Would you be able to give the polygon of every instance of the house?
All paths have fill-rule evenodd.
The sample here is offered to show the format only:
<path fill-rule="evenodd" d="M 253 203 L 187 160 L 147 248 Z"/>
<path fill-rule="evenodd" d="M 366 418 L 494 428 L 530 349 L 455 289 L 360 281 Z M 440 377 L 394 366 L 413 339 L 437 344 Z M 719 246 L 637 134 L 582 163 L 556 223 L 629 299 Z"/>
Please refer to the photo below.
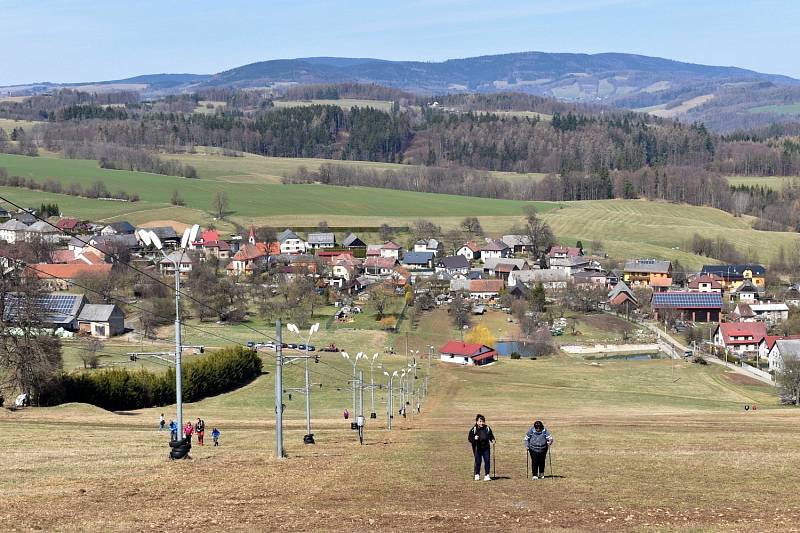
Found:
<path fill-rule="evenodd" d="M 74 332 L 77 328 L 77 318 L 86 301 L 85 295 L 80 294 L 56 293 L 54 294 L 45 294 L 36 298 L 34 305 L 41 310 L 42 321 L 48 326 L 54 328 L 62 328 Z M 18 313 L 18 298 L 8 292 L 5 296 L 5 304 L 3 308 L 3 319 L 7 322 L 15 323 Z"/>
<path fill-rule="evenodd" d="M 310 249 L 318 249 L 331 248 L 336 247 L 335 234 L 331 232 L 320 232 L 316 233 L 309 233 L 307 237 L 307 247 Z"/>
<path fill-rule="evenodd" d="M 112 267 L 110 263 L 91 264 L 81 263 L 58 264 L 38 263 L 28 265 L 28 270 L 39 279 L 52 291 L 61 291 L 68 290 L 74 287 L 74 282 L 83 276 L 89 276 L 106 277 L 110 276 Z"/>
<path fill-rule="evenodd" d="M 39 219 L 34 215 L 36 212 L 35 208 L 28 210 L 21 210 L 14 214 L 13 218 L 27 225 L 30 225 L 36 222 Z"/>
<path fill-rule="evenodd" d="M 25 240 L 28 225 L 14 219 L 12 219 L 0 224 L 0 240 L 4 241 L 10 244 L 13 244 L 17 242 L 21 242 Z"/>
<path fill-rule="evenodd" d="M 25 240 L 29 242 L 35 238 L 39 237 L 42 241 L 51 242 L 55 242 L 61 239 L 62 233 L 47 222 L 43 221 L 37 221 L 27 227 L 25 231 Z"/>
<path fill-rule="evenodd" d="M 96 337 L 106 338 L 119 335 L 125 332 L 124 322 L 125 318 L 124 312 L 116 305 L 85 304 L 78 315 L 77 319 L 78 329 L 79 333 L 84 333 Z"/>
<path fill-rule="evenodd" d="M 472 299 L 492 299 L 498 297 L 505 287 L 505 284 L 503 280 L 467 280 L 467 289 Z"/>
<path fill-rule="evenodd" d="M 382 244 L 370 244 L 366 246 L 365 257 L 381 257 L 381 250 L 383 246 Z"/>
<path fill-rule="evenodd" d="M 402 262 L 407 268 L 416 270 L 421 269 L 432 269 L 435 255 L 432 251 L 424 251 L 422 252 L 407 252 L 403 255 Z"/>
<path fill-rule="evenodd" d="M 763 323 L 755 322 L 727 322 L 719 324 L 714 333 L 713 338 L 713 344 L 716 346 L 740 355 L 747 353 L 757 353 L 759 344 L 767 333 L 767 328 Z"/>
<path fill-rule="evenodd" d="M 285 254 L 305 253 L 307 248 L 306 242 L 302 239 L 290 229 L 286 229 L 278 235 L 277 240 L 280 244 L 280 253 Z"/>
<path fill-rule="evenodd" d="M 664 319 L 670 314 L 675 314 L 684 320 L 690 320 L 694 322 L 718 322 L 723 308 L 722 296 L 717 293 L 704 293 L 684 291 L 657 292 L 652 295 L 651 306 L 658 320 Z"/>
<path fill-rule="evenodd" d="M 763 321 L 769 324 L 776 324 L 788 319 L 789 308 L 785 303 L 777 302 L 776 303 L 768 302 L 766 303 L 760 303 L 748 304 L 754 315 L 756 320 Z"/>
<path fill-rule="evenodd" d="M 707 293 L 714 292 L 722 294 L 724 290 L 724 287 L 720 279 L 714 275 L 706 274 L 702 274 L 694 277 L 688 284 L 688 289 L 693 292 L 703 292 Z"/>
<path fill-rule="evenodd" d="M 753 304 L 759 299 L 759 290 L 752 281 L 751 279 L 744 279 L 733 292 L 733 296 L 741 303 Z"/>
<path fill-rule="evenodd" d="M 397 259 L 393 257 L 368 257 L 364 264 L 365 272 L 374 276 L 387 276 L 395 267 L 398 263 Z"/>
<path fill-rule="evenodd" d="M 758 345 L 758 353 L 759 359 L 767 359 L 777 340 L 800 340 L 800 335 L 779 336 L 777 335 L 766 335 L 760 342 Z"/>
<path fill-rule="evenodd" d="M 182 278 L 188 277 L 191 272 L 196 261 L 194 254 L 180 250 L 176 250 L 169 254 L 159 262 L 159 268 L 162 275 L 169 276 L 174 276 L 176 267 L 176 265 Z"/>
<path fill-rule="evenodd" d="M 768 355 L 769 371 L 779 373 L 783 371 L 784 361 L 791 359 L 795 360 L 800 358 L 800 340 L 794 339 L 788 340 L 777 340 Z"/>
<path fill-rule="evenodd" d="M 340 279 L 347 281 L 351 281 L 355 279 L 357 273 L 361 263 L 361 261 L 348 254 L 340 254 L 333 259 L 333 263 L 331 271 L 333 278 Z"/>
<path fill-rule="evenodd" d="M 740 321 L 744 321 L 748 322 L 756 320 L 756 315 L 752 310 L 749 304 L 743 302 L 739 302 L 736 307 L 732 313 L 736 320 Z"/>
<path fill-rule="evenodd" d="M 796 307 L 800 307 L 800 285 L 792 285 L 784 292 L 783 299 L 785 303 L 789 306 Z"/>
<path fill-rule="evenodd" d="M 620 309 L 625 309 L 626 313 L 630 312 L 631 308 L 639 308 L 639 303 L 632 290 L 623 281 L 619 281 L 608 294 L 608 303 L 613 307 Z"/>
<path fill-rule="evenodd" d="M 442 243 L 436 239 L 430 238 L 432 239 L 422 239 L 418 240 L 414 243 L 413 252 L 430 252 L 434 254 L 434 256 L 438 256 L 443 249 Z"/>
<path fill-rule="evenodd" d="M 353 233 L 349 233 L 342 241 L 342 246 L 350 249 L 361 248 L 366 249 L 367 245 L 357 236 Z"/>
<path fill-rule="evenodd" d="M 570 278 L 569 273 L 563 270 L 543 269 L 526 270 L 514 271 L 509 274 L 508 281 L 508 287 L 514 287 L 521 284 L 527 286 L 534 286 L 541 283 L 544 288 L 552 290 L 566 288 Z"/>
<path fill-rule="evenodd" d="M 135 234 L 114 234 L 110 235 L 92 236 L 88 242 L 94 250 L 102 254 L 116 254 L 124 250 L 130 252 L 135 252 L 141 249 L 141 244 Z"/>
<path fill-rule="evenodd" d="M 583 255 L 582 249 L 575 247 L 569 247 L 557 245 L 553 245 L 550 249 L 547 254 L 549 259 L 560 258 L 577 257 Z"/>
<path fill-rule="evenodd" d="M 207 257 L 215 257 L 219 259 L 231 259 L 231 248 L 230 244 L 224 241 L 216 240 L 211 240 L 205 241 L 206 240 L 195 244 L 194 248 L 204 252 Z"/>
<path fill-rule="evenodd" d="M 467 260 L 472 261 L 480 259 L 481 255 L 481 251 L 479 246 L 473 241 L 470 241 L 461 246 L 456 252 L 456 255 L 464 256 Z"/>
<path fill-rule="evenodd" d="M 488 259 L 510 258 L 512 255 L 512 249 L 502 241 L 498 240 L 492 240 L 485 245 L 480 249 L 481 258 L 484 262 Z"/>
<path fill-rule="evenodd" d="M 388 241 L 380 246 L 379 253 L 380 257 L 387 258 L 392 258 L 396 260 L 400 260 L 400 252 L 402 247 L 392 241 Z"/>
<path fill-rule="evenodd" d="M 268 246 L 264 243 L 260 243 L 252 244 L 248 243 L 240 247 L 239 251 L 231 258 L 231 262 L 227 265 L 226 270 L 229 275 L 238 275 L 242 274 L 247 275 L 251 274 L 261 265 L 266 264 L 269 253 Z"/>
<path fill-rule="evenodd" d="M 510 263 L 498 262 L 494 269 L 494 275 L 503 281 L 507 281 L 509 276 L 511 272 L 520 270 L 517 265 Z"/>
<path fill-rule="evenodd" d="M 483 272 L 491 276 L 497 275 L 497 267 L 502 264 L 515 266 L 517 270 L 529 270 L 530 266 L 526 259 L 506 258 L 486 258 L 483 267 Z"/>
<path fill-rule="evenodd" d="M 133 225 L 126 221 L 119 222 L 114 222 L 104 227 L 99 233 L 104 236 L 113 235 L 130 235 L 134 234 L 136 228 Z"/>
<path fill-rule="evenodd" d="M 86 224 L 82 223 L 79 219 L 75 218 L 66 217 L 64 218 L 59 218 L 55 223 L 56 227 L 61 231 L 74 233 L 75 232 L 80 232 L 86 230 Z"/>
<path fill-rule="evenodd" d="M 468 343 L 452 340 L 440 348 L 440 360 L 444 362 L 453 363 L 468 366 L 480 366 L 488 364 L 495 361 L 498 353 L 492 348 L 482 344 L 472 343 Z"/>
<path fill-rule="evenodd" d="M 623 279 L 629 287 L 642 286 L 662 286 L 666 283 L 671 286 L 672 280 L 672 265 L 670 261 L 657 260 L 653 259 L 639 259 L 626 261 L 623 272 Z"/>
<path fill-rule="evenodd" d="M 589 270 L 591 271 L 581 271 L 573 274 L 572 278 L 576 285 L 590 285 L 605 286 L 607 283 L 607 279 L 605 273 L 601 271 Z"/>
<path fill-rule="evenodd" d="M 181 240 L 182 234 L 179 235 L 173 227 L 169 226 L 158 226 L 156 227 L 145 228 L 157 235 L 164 246 L 172 246 L 177 247 Z"/>
<path fill-rule="evenodd" d="M 436 272 L 446 272 L 450 274 L 459 274 L 466 275 L 470 269 L 470 262 L 464 255 L 456 255 L 454 256 L 444 257 L 438 260 L 436 264 Z"/>
<path fill-rule="evenodd" d="M 559 257 L 549 258 L 549 265 L 550 269 L 559 269 L 567 271 L 570 275 L 574 275 L 587 269 L 592 266 L 592 262 L 590 259 L 580 255 L 575 256 Z"/>
<path fill-rule="evenodd" d="M 722 283 L 728 291 L 735 291 L 745 280 L 750 280 L 759 291 L 763 291 L 765 287 L 765 276 L 766 270 L 764 266 L 759 264 L 736 264 L 732 265 L 704 265 L 700 274 L 713 274 L 722 280 Z"/>
<path fill-rule="evenodd" d="M 507 245 L 511 249 L 512 253 L 521 253 L 529 251 L 532 249 L 532 242 L 529 235 L 512 235 L 503 235 L 501 239 L 503 243 Z"/>

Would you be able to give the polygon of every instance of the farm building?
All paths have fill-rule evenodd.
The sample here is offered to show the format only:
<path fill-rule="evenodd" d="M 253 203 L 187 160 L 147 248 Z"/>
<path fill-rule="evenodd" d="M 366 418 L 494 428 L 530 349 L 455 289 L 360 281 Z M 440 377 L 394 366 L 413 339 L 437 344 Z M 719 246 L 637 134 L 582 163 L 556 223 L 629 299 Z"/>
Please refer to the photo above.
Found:
<path fill-rule="evenodd" d="M 77 318 L 78 328 L 79 332 L 93 336 L 106 338 L 124 333 L 124 313 L 117 305 L 85 304 L 81 310 Z"/>
<path fill-rule="evenodd" d="M 674 313 L 682 319 L 697 322 L 718 322 L 723 307 L 722 296 L 718 293 L 707 293 L 680 291 L 654 293 L 651 302 L 651 306 L 656 315 L 656 319 L 663 319 L 669 315 Z"/>
<path fill-rule="evenodd" d="M 445 362 L 458 364 L 466 366 L 480 366 L 488 364 L 496 360 L 497 352 L 492 348 L 482 344 L 472 343 L 468 343 L 452 340 L 445 344 L 440 350 L 440 360 Z"/>
<path fill-rule="evenodd" d="M 701 274 L 713 274 L 722 280 L 722 284 L 730 291 L 736 290 L 745 280 L 750 280 L 762 292 L 765 286 L 765 276 L 766 270 L 764 266 L 757 264 L 735 264 L 731 265 L 703 265 Z"/>

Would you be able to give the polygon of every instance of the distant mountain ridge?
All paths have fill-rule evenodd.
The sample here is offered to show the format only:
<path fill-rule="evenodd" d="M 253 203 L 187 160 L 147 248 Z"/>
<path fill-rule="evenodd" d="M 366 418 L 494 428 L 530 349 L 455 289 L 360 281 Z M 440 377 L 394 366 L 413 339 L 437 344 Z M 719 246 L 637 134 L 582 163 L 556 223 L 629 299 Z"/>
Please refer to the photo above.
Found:
<path fill-rule="evenodd" d="M 728 114 L 738 114 L 738 121 L 761 123 L 776 117 L 758 114 L 745 116 L 747 110 L 759 106 L 791 102 L 796 95 L 800 102 L 800 80 L 779 74 L 767 74 L 737 67 L 702 65 L 634 54 L 616 53 L 583 54 L 573 53 L 523 52 L 448 60 L 440 62 L 396 61 L 366 58 L 318 57 L 269 60 L 248 64 L 211 75 L 173 74 L 143 75 L 116 81 L 79 84 L 38 84 L 30 91 L 37 92 L 58 87 L 88 87 L 99 91 L 104 86 L 118 90 L 128 87 L 150 96 L 218 88 L 278 88 L 293 84 L 358 82 L 382 85 L 424 95 L 466 92 L 482 93 L 503 92 L 520 92 L 575 102 L 596 102 L 677 117 L 692 114 L 692 118 L 702 120 L 707 112 L 712 113 L 716 107 L 724 108 L 726 115 L 717 122 L 726 123 Z M 736 92 L 735 112 L 731 110 L 730 101 Z M 747 92 L 747 101 L 742 102 L 741 91 Z M 7 88 L 0 88 L 0 94 L 12 92 Z"/>

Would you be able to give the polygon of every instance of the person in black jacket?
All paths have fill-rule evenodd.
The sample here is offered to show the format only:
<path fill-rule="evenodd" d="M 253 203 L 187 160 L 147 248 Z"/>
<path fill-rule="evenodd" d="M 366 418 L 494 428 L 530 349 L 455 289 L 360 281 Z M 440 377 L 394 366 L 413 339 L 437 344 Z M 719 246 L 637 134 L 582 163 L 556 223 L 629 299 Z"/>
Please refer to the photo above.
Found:
<path fill-rule="evenodd" d="M 490 480 L 490 464 L 491 444 L 496 441 L 491 428 L 486 425 L 485 416 L 478 414 L 475 420 L 475 424 L 470 430 L 468 434 L 468 439 L 472 446 L 474 457 L 474 478 L 476 481 L 480 480 L 480 471 L 481 461 L 483 461 L 485 474 L 484 479 L 486 481 Z"/>

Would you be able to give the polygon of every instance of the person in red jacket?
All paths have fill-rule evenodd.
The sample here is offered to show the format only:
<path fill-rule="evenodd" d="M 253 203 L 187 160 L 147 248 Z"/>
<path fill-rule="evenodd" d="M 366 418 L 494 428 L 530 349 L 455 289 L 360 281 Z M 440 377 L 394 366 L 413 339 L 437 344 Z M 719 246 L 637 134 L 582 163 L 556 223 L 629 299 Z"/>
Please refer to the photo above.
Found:
<path fill-rule="evenodd" d="M 195 432 L 197 436 L 198 444 L 202 446 L 204 445 L 204 436 L 205 424 L 202 419 L 198 417 L 195 426 Z"/>
<path fill-rule="evenodd" d="M 185 425 L 183 430 L 184 436 L 190 440 L 193 433 L 193 424 L 189 420 Z"/>

